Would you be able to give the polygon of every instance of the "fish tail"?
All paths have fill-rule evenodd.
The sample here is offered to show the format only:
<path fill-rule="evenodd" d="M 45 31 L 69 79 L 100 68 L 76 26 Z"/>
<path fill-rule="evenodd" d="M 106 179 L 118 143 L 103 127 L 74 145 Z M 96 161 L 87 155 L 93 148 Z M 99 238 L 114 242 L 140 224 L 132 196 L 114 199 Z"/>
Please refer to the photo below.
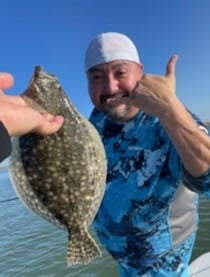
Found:
<path fill-rule="evenodd" d="M 70 266 L 80 264 L 88 264 L 93 258 L 100 257 L 102 256 L 100 248 L 97 245 L 95 241 L 89 233 L 85 228 L 77 228 L 79 229 L 71 230 L 69 237 L 67 253 L 67 266 Z"/>

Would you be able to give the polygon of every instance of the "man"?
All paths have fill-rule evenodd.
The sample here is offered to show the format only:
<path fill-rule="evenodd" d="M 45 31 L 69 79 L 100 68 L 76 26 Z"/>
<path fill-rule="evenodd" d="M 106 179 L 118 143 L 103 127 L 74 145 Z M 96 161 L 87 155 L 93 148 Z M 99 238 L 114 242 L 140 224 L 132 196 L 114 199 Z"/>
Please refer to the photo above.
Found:
<path fill-rule="evenodd" d="M 5 73 L 0 73 L 0 161 L 1 161 L 11 154 L 11 145 L 10 136 L 16 136 L 25 134 L 29 132 L 36 132 L 43 135 L 47 135 L 51 134 L 55 132 L 62 126 L 63 122 L 63 117 L 59 116 L 54 116 L 47 113 L 41 113 L 33 109 L 26 105 L 23 99 L 19 96 L 10 96 L 4 95 L 2 90 L 5 90 L 9 88 L 13 85 L 13 78 L 11 74 Z"/>
<path fill-rule="evenodd" d="M 210 139 L 204 126 L 200 120 L 186 109 L 175 94 L 175 66 L 178 56 L 173 56 L 168 63 L 165 76 L 148 75 L 143 73 L 143 66 L 140 61 L 136 47 L 130 39 L 122 34 L 116 33 L 104 33 L 99 35 L 91 41 L 86 51 L 85 62 L 90 97 L 95 107 L 91 115 L 90 120 L 95 126 L 100 134 L 104 143 L 108 161 L 108 168 L 106 190 L 103 201 L 94 222 L 95 229 L 102 243 L 118 263 L 121 276 L 188 276 L 188 265 L 193 248 L 198 221 L 197 206 L 198 199 L 197 192 L 210 197 Z"/>

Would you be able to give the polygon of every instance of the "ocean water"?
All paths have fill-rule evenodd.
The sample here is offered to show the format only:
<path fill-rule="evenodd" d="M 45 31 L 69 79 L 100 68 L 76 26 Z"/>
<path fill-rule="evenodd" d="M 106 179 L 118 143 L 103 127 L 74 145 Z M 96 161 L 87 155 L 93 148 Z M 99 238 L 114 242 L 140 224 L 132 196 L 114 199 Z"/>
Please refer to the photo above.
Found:
<path fill-rule="evenodd" d="M 103 254 L 102 258 L 95 259 L 93 262 L 86 266 L 77 266 L 69 268 L 66 265 L 66 256 L 67 234 L 66 229 L 59 228 L 47 222 L 33 213 L 21 203 L 19 199 L 4 202 L 5 200 L 17 198 L 10 181 L 6 170 L 1 170 L 0 173 L 0 276 L 9 277 L 38 277 L 42 276 L 49 277 L 79 276 L 84 277 L 93 277 L 97 276 L 101 277 L 114 276 L 118 276 L 116 263 L 112 259 L 102 248 Z M 90 230 L 94 237 L 95 237 L 93 230 Z"/>
<path fill-rule="evenodd" d="M 12 199 L 16 197 L 10 182 L 7 172 L 0 172 L 0 276 L 9 277 L 64 277 L 68 276 L 81 277 L 119 277 L 116 263 L 102 247 L 103 254 L 102 258 L 96 259 L 87 266 L 78 266 L 67 268 L 66 263 L 66 255 L 67 235 L 66 231 L 51 224 L 37 216 L 28 209 L 18 200 L 13 200 L 4 202 L 4 200 Z M 193 259 L 205 252 L 210 251 L 210 200 L 202 198 L 200 201 L 200 226 L 193 254 Z M 93 230 L 90 231 L 95 236 Z"/>
<path fill-rule="evenodd" d="M 8 201 L 7 200 L 17 198 L 13 189 L 6 169 L 0 171 L 0 277 L 64 277 L 68 276 L 75 277 L 119 277 L 116 263 L 105 250 L 101 247 L 103 254 L 102 258 L 96 259 L 87 266 L 78 266 L 67 268 L 66 263 L 66 255 L 67 235 L 66 231 L 51 224 L 34 214 L 21 203 L 19 199 Z M 210 251 L 210 199 L 200 198 L 200 225 L 192 259 L 196 258 L 203 253 Z M 92 229 L 90 230 L 93 236 L 97 239 Z"/>

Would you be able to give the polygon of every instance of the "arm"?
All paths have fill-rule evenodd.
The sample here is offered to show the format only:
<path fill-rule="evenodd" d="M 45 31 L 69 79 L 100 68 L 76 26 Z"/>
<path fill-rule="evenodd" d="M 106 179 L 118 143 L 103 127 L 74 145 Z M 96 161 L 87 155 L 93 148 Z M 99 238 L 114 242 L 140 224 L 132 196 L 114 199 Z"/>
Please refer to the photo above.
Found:
<path fill-rule="evenodd" d="M 202 130 L 198 126 L 189 112 L 185 108 L 178 99 L 171 106 L 170 111 L 163 116 L 160 117 L 160 120 L 164 128 L 168 134 L 171 140 L 178 152 L 183 164 L 185 168 L 192 176 L 197 177 L 201 175 L 207 171 L 210 167 L 210 139 L 208 135 Z"/>
<path fill-rule="evenodd" d="M 131 100 L 132 104 L 137 106 L 142 110 L 149 114 L 159 117 L 161 123 L 166 131 L 177 151 L 185 168 L 191 176 L 196 177 L 200 176 L 210 169 L 210 139 L 208 135 L 198 127 L 193 118 L 175 94 L 175 65 L 177 60 L 177 56 L 173 56 L 171 60 L 168 63 L 165 76 L 150 75 L 148 74 L 144 75 L 135 88 L 131 95 Z"/>

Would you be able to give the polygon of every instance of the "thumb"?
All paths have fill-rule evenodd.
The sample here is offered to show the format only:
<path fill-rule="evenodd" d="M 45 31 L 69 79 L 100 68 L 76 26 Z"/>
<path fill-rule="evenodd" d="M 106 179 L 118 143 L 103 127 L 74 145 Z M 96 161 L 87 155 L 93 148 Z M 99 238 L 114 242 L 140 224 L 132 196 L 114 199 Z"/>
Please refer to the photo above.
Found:
<path fill-rule="evenodd" d="M 9 89 L 14 83 L 14 79 L 12 75 L 8 73 L 0 73 L 0 89 L 3 90 Z"/>
<path fill-rule="evenodd" d="M 174 77 L 175 73 L 175 66 L 178 59 L 178 55 L 173 55 L 168 62 L 166 68 L 166 74 L 164 74 L 168 77 Z"/>

